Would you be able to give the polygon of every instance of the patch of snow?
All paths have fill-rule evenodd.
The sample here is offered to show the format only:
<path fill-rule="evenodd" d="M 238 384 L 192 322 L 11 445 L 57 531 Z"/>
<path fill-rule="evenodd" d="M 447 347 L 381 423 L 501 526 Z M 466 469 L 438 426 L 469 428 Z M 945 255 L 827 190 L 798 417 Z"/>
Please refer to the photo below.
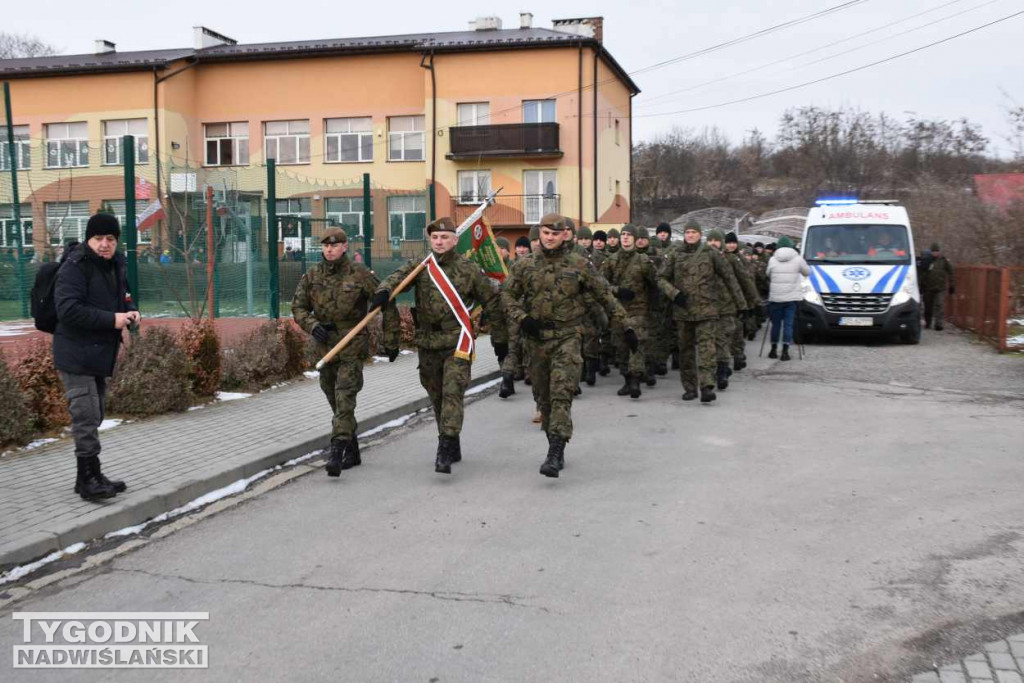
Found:
<path fill-rule="evenodd" d="M 4 323 L 0 323 L 0 337 L 19 336 L 30 334 L 35 328 L 33 323 L 27 323 L 8 322 Z"/>
<path fill-rule="evenodd" d="M 400 351 L 400 355 L 412 355 L 413 351 L 406 349 L 404 349 Z"/>
<path fill-rule="evenodd" d="M 216 400 L 221 401 L 229 401 L 242 399 L 250 397 L 252 395 L 247 393 L 217 391 L 216 394 Z"/>
<path fill-rule="evenodd" d="M 125 421 L 121 419 L 104 419 L 98 428 L 99 431 L 105 431 L 111 429 L 120 425 Z"/>
<path fill-rule="evenodd" d="M 388 357 L 386 356 L 373 356 L 372 359 L 374 364 L 388 362 Z"/>
<path fill-rule="evenodd" d="M 1007 346 L 1011 347 L 1024 345 L 1024 335 L 1019 335 L 1014 337 L 1008 337 L 1006 341 Z"/>
<path fill-rule="evenodd" d="M 466 391 L 466 396 L 477 394 L 487 390 L 488 389 L 501 383 L 501 378 L 497 378 L 492 380 L 471 388 Z"/>
<path fill-rule="evenodd" d="M 318 379 L 320 375 L 319 371 L 312 370 L 314 371 L 305 371 L 303 374 L 306 378 L 311 379 Z"/>
<path fill-rule="evenodd" d="M 402 426 L 408 422 L 413 417 L 420 412 L 425 412 L 422 410 L 416 412 L 404 415 L 384 423 L 378 426 L 359 434 L 359 438 L 363 438 L 372 436 L 387 430 Z"/>
<path fill-rule="evenodd" d="M 31 442 L 24 447 L 23 450 L 32 450 L 45 445 L 58 441 L 58 438 L 44 438 L 42 439 L 38 439 Z"/>
<path fill-rule="evenodd" d="M 202 405 L 193 406 L 188 408 L 189 412 L 202 409 L 206 407 L 203 403 Z"/>
<path fill-rule="evenodd" d="M 39 560 L 28 564 L 15 567 L 0 577 L 0 585 L 15 581 L 67 555 L 75 554 L 87 547 L 85 543 L 79 542 L 60 550 L 54 552 Z"/>
<path fill-rule="evenodd" d="M 324 454 L 325 450 L 317 450 L 287 461 L 283 465 L 284 467 L 288 467 L 303 463 L 304 462 Z"/>

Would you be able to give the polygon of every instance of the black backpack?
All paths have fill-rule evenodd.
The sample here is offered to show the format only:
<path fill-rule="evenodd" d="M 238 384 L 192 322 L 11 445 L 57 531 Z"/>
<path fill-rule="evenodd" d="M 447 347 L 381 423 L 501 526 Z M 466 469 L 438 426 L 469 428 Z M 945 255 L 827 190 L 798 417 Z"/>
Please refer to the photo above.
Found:
<path fill-rule="evenodd" d="M 78 243 L 70 243 L 66 248 L 60 262 L 49 262 L 42 265 L 37 272 L 30 295 L 31 299 L 31 312 L 36 329 L 51 334 L 55 332 L 58 320 L 55 299 L 55 288 L 58 272 L 71 250 Z"/>

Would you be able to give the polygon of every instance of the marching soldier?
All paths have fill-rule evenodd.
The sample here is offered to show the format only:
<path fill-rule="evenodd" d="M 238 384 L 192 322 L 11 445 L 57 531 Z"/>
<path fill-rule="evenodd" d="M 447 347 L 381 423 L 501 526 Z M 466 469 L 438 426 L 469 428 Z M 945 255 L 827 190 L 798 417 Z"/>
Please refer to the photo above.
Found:
<path fill-rule="evenodd" d="M 590 250 L 590 259 L 596 268 L 600 269 L 604 259 L 607 257 L 608 253 L 606 249 L 606 245 L 607 235 L 605 231 L 601 230 L 597 230 L 593 232 L 593 237 Z"/>
<path fill-rule="evenodd" d="M 410 284 L 415 288 L 415 338 L 418 350 L 420 382 L 430 397 L 439 433 L 435 472 L 449 474 L 452 463 L 461 461 L 460 435 L 464 414 L 464 396 L 470 382 L 474 341 L 465 339 L 465 330 L 451 308 L 461 306 L 468 319 L 468 307 L 480 303 L 491 327 L 491 342 L 500 365 L 504 361 L 508 350 L 506 325 L 497 290 L 492 287 L 477 265 L 456 252 L 456 226 L 450 217 L 442 217 L 426 226 L 431 249 L 441 272 L 446 278 L 435 281 L 428 266 Z M 388 301 L 391 292 L 419 263 L 410 261 L 386 279 L 378 288 L 371 301 L 371 306 Z M 440 288 L 450 282 L 456 293 L 448 292 L 448 299 Z"/>
<path fill-rule="evenodd" d="M 671 228 L 670 224 L 666 222 L 661 222 L 656 229 L 655 234 L 659 251 L 666 251 L 672 246 L 671 239 Z"/>
<path fill-rule="evenodd" d="M 724 279 L 732 295 L 739 300 L 743 298 L 737 281 L 721 254 L 701 242 L 702 228 L 692 220 L 685 225 L 683 243 L 669 252 L 659 277 L 662 291 L 673 301 L 675 318 L 679 328 L 680 373 L 684 391 L 683 401 L 697 399 L 699 387 L 701 403 L 708 403 L 716 399 L 714 371 L 716 358 L 715 323 L 719 315 L 716 291 L 716 276 Z"/>
<path fill-rule="evenodd" d="M 510 319 L 522 328 L 531 365 L 531 373 L 542 416 L 542 427 L 547 435 L 549 447 L 546 459 L 539 470 L 546 477 L 557 477 L 564 466 L 564 449 L 572 434 L 571 408 L 580 373 L 582 320 L 588 311 L 580 294 L 590 292 L 617 324 L 627 327 L 626 312 L 613 296 L 607 283 L 591 271 L 585 259 L 565 249 L 565 219 L 557 214 L 547 214 L 540 221 L 541 252 L 513 274 L 502 296 Z M 639 344 L 635 331 L 627 329 L 624 335 L 631 349 L 635 350 Z"/>
<path fill-rule="evenodd" d="M 380 282 L 365 266 L 351 261 L 347 256 L 348 244 L 347 235 L 343 229 L 332 227 L 327 230 L 321 240 L 323 259 L 302 276 L 292 301 L 292 314 L 297 324 L 316 340 L 318 355 L 324 355 L 368 313 L 367 303 Z M 333 413 L 330 453 L 326 466 L 327 476 L 338 477 L 341 471 L 361 464 L 355 415 L 357 394 L 363 388 L 363 366 L 369 355 L 369 332 L 364 328 L 335 358 L 320 370 L 319 382 Z M 399 352 L 400 331 L 397 307 L 384 300 L 383 345 L 390 361 L 394 362 Z"/>
<path fill-rule="evenodd" d="M 651 376 L 668 374 L 667 361 L 674 345 L 674 328 L 671 324 L 671 305 L 659 288 L 655 288 L 649 291 L 647 322 L 648 341 L 644 346 L 646 358 L 645 363 L 649 375 L 648 384 L 653 386 Z M 637 251 L 650 259 L 655 269 L 655 273 L 659 272 L 664 262 L 667 250 L 660 249 L 651 242 L 647 228 L 642 227 L 638 229 Z"/>
<path fill-rule="evenodd" d="M 731 350 L 737 312 L 747 308 L 745 297 L 741 295 L 739 299 L 735 298 L 725 281 L 724 276 L 719 276 L 716 280 L 716 288 L 718 307 L 718 318 L 716 322 L 716 356 L 717 360 L 716 375 L 716 385 L 719 391 L 729 388 L 729 377 L 732 373 L 730 366 L 732 355 Z M 724 241 L 724 237 L 720 230 L 714 229 L 709 232 L 706 244 L 720 254 Z M 732 266 L 729 262 L 725 261 L 728 270 L 735 277 Z"/>
<path fill-rule="evenodd" d="M 738 236 L 734 232 L 730 232 L 725 235 L 724 255 L 731 266 L 746 300 L 746 309 L 738 311 L 731 340 L 731 352 L 734 371 L 739 371 L 746 367 L 745 344 L 745 338 L 749 331 L 748 323 L 752 322 L 761 304 L 761 300 L 754 281 L 754 277 L 749 264 L 739 250 Z"/>
<path fill-rule="evenodd" d="M 613 228 L 608 231 L 607 232 L 606 251 L 609 256 L 617 252 L 620 247 L 620 230 Z"/>
<path fill-rule="evenodd" d="M 930 329 L 934 323 L 934 330 L 939 331 L 943 330 L 945 297 L 947 290 L 949 295 L 955 294 L 954 279 L 954 270 L 949 260 L 942 255 L 939 243 L 933 243 L 930 248 L 932 259 L 928 266 L 923 283 L 924 311 L 926 327 Z"/>
<path fill-rule="evenodd" d="M 628 320 L 625 326 L 612 328 L 613 342 L 620 372 L 624 377 L 624 386 L 617 391 L 618 396 L 629 396 L 635 399 L 641 396 L 640 381 L 645 380 L 650 385 L 655 381 L 653 369 L 645 367 L 644 347 L 647 342 L 647 320 L 649 300 L 652 292 L 658 289 L 656 269 L 648 257 L 636 250 L 635 243 L 639 229 L 628 223 L 620 230 L 620 249 L 603 263 L 601 273 L 611 286 L 612 293 L 622 304 L 626 311 Z M 633 330 L 639 341 L 639 348 L 634 350 L 624 337 L 625 328 Z"/>

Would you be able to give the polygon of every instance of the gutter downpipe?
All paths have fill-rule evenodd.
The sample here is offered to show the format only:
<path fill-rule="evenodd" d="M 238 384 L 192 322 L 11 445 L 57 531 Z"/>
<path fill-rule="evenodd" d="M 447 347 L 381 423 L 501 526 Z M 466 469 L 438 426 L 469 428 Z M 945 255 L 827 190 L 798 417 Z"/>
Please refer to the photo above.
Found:
<path fill-rule="evenodd" d="M 583 44 L 582 41 L 578 44 L 578 94 L 577 98 L 578 110 L 577 114 L 578 134 L 578 210 L 577 225 L 579 229 L 583 226 L 583 133 L 582 129 L 583 117 L 582 101 L 583 93 Z"/>
<path fill-rule="evenodd" d="M 598 198 L 598 60 L 599 58 L 597 49 L 594 50 L 593 99 L 593 166 L 594 179 L 593 182 L 593 222 L 598 222 L 598 209 L 599 205 Z"/>
<path fill-rule="evenodd" d="M 437 104 L 437 96 L 436 73 L 434 67 L 434 58 L 435 54 L 432 49 L 429 54 L 429 66 L 424 64 L 427 53 L 422 54 L 420 66 L 430 71 L 431 79 L 432 123 L 431 160 L 430 195 L 430 222 L 436 220 L 436 156 L 437 132 L 437 120 L 436 116 Z"/>

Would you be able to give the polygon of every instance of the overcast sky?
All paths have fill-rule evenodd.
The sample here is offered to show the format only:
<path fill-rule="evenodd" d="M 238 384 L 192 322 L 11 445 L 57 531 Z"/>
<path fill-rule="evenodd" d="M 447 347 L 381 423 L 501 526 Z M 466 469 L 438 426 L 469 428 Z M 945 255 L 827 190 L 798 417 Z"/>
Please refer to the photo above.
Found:
<path fill-rule="evenodd" d="M 677 113 L 798 85 L 893 56 L 1024 10 L 1024 0 L 867 0 L 842 11 L 700 56 L 634 75 L 643 92 L 634 101 L 634 132 L 640 141 L 677 127 L 695 128 L 716 125 L 736 140 L 755 127 L 773 137 L 780 116 L 788 107 L 806 105 L 858 107 L 873 112 L 885 111 L 899 118 L 969 118 L 983 125 L 994 152 L 1007 152 L 1005 108 L 1024 101 L 1024 15 L 884 64 L 818 84 L 746 102 Z M 191 46 L 191 27 L 200 23 L 244 43 L 457 30 L 465 30 L 470 19 L 484 14 L 501 16 L 505 28 L 517 28 L 519 11 L 533 11 L 535 26 L 551 27 L 551 19 L 603 15 L 605 45 L 629 73 L 842 4 L 845 0 L 737 0 L 697 1 L 619 0 L 615 2 L 567 0 L 505 2 L 393 0 L 384 5 L 354 1 L 256 0 L 214 3 L 207 0 L 141 3 L 136 0 L 5 2 L 3 30 L 37 35 L 67 54 L 91 52 L 94 38 L 113 40 L 120 51 Z"/>

